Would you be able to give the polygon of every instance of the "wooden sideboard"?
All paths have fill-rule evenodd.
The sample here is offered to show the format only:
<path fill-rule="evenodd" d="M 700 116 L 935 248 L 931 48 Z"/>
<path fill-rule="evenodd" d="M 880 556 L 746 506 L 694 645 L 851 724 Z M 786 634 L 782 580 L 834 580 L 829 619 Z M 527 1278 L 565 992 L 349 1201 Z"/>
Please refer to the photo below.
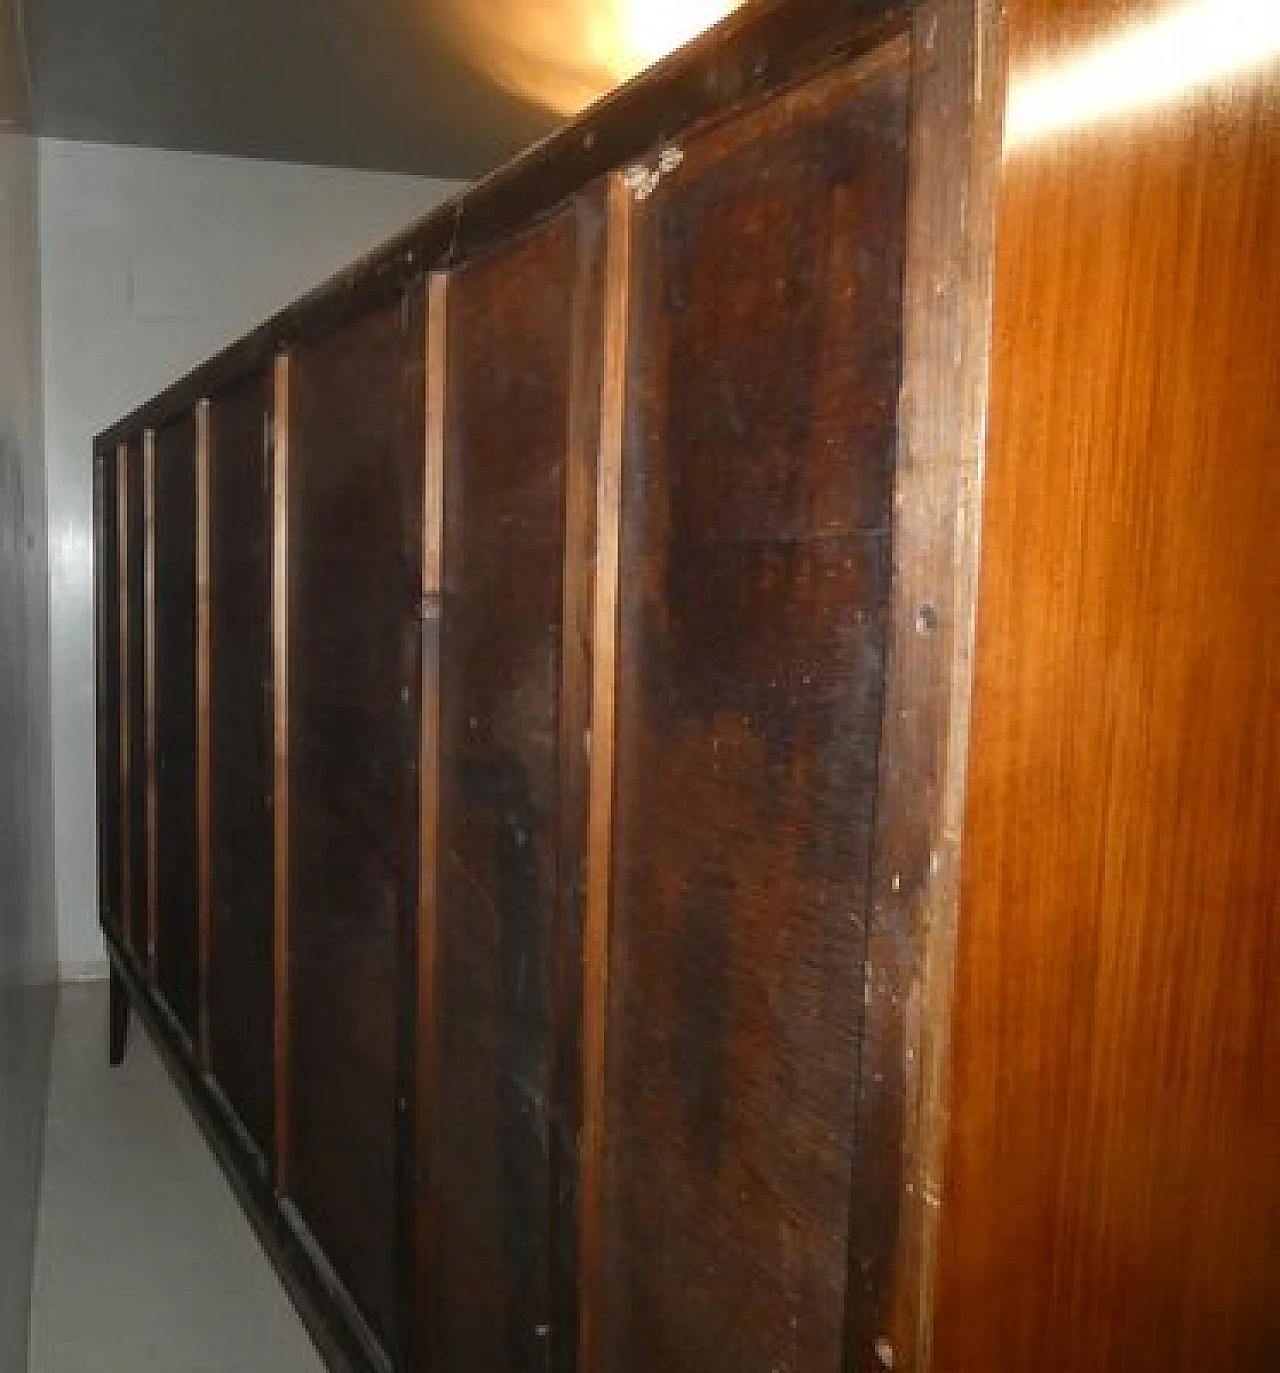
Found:
<path fill-rule="evenodd" d="M 113 964 L 112 1054 L 122 1054 L 129 1004 L 147 1021 L 331 1367 L 460 1373 L 844 1373 L 877 1369 L 1087 1373 L 1280 1368 L 1280 705 L 1269 625 L 1279 602 L 1280 55 L 1247 51 L 1231 72 L 1194 69 L 1197 5 L 1039 0 L 787 0 L 753 5 L 122 420 L 95 444 L 101 917 Z M 1107 88 L 1166 39 L 1187 24 L 1183 87 Z"/>

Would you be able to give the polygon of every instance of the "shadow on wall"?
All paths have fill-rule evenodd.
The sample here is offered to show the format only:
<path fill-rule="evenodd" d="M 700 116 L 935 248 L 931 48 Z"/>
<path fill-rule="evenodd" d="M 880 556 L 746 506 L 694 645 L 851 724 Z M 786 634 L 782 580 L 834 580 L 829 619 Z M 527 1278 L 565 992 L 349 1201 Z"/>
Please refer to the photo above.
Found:
<path fill-rule="evenodd" d="M 38 226 L 35 141 L 25 132 L 26 96 L 20 35 L 11 0 L 0 0 L 0 1371 L 26 1369 L 32 1262 L 56 989 L 49 983 L 56 964 L 51 847 L 52 831 L 47 555 L 40 385 Z"/>

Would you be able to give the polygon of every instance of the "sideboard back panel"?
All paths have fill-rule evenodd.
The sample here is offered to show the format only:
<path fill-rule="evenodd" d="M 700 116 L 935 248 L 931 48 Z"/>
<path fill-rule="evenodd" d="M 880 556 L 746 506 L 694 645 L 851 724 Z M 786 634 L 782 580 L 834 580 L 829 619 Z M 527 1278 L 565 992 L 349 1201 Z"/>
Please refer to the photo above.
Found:
<path fill-rule="evenodd" d="M 273 775 L 271 590 L 272 544 L 271 469 L 267 438 L 270 393 L 264 373 L 253 372 L 211 399 L 209 415 L 210 936 L 208 1005 L 210 1065 L 257 1148 L 270 1158 L 274 1147 L 274 1037 L 272 779 Z"/>
<path fill-rule="evenodd" d="M 196 767 L 196 480 L 194 417 L 190 412 L 158 430 L 155 437 L 154 489 L 155 563 L 154 608 L 156 795 L 156 976 L 160 992 L 193 1043 L 199 1035 L 198 850 Z"/>
<path fill-rule="evenodd" d="M 915 1363 L 925 1268 L 912 1229 L 927 1202 L 918 972 L 933 950 L 928 901 L 943 844 L 936 739 L 946 719 L 956 575 L 949 545 L 972 445 L 956 415 L 977 386 L 958 311 L 982 306 L 966 253 L 977 55 L 973 0 L 764 0 L 260 328 L 99 438 L 100 456 L 128 445 L 120 603 L 127 944 L 107 934 L 117 978 L 149 1016 L 334 1373 L 847 1373 Z"/>
<path fill-rule="evenodd" d="M 400 936 L 416 913 L 417 737 L 423 468 L 422 404 L 424 337 L 419 306 L 400 301 L 360 316 L 321 339 L 299 346 L 290 359 L 289 468 L 289 683 L 287 747 L 290 759 L 290 1064 L 288 1189 L 374 1329 L 389 1346 L 395 1342 L 397 1059 Z"/>
<path fill-rule="evenodd" d="M 629 408 L 623 482 L 614 897 L 610 983 L 606 1196 L 608 1368 L 694 1373 L 750 1368 L 841 1369 L 850 1176 L 856 1163 L 855 1108 L 890 565 L 889 530 L 901 360 L 901 284 L 904 247 L 907 81 L 900 59 L 810 87 L 683 146 L 681 163 L 636 210 Z"/>

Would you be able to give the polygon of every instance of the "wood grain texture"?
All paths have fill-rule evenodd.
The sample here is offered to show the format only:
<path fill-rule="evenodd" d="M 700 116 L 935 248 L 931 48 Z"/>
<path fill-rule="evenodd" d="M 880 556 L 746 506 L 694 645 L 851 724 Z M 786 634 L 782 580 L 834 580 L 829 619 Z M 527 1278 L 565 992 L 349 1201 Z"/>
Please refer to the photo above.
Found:
<path fill-rule="evenodd" d="M 275 1141 L 273 745 L 272 576 L 273 516 L 270 438 L 270 372 L 253 374 L 213 396 L 208 405 L 208 811 L 208 981 L 209 1067 L 264 1160 L 273 1160 Z"/>
<path fill-rule="evenodd" d="M 892 49 L 681 145 L 650 196 L 646 179 L 630 177 L 637 195 L 626 454 L 622 489 L 613 904 L 609 951 L 604 1263 L 607 1317 L 601 1366 L 614 1370 L 840 1369 L 843 1363 L 850 1178 L 859 1154 L 855 1112 L 891 561 L 890 516 L 901 368 L 908 90 L 905 46 Z"/>
<path fill-rule="evenodd" d="M 154 721 L 155 975 L 157 990 L 193 1045 L 199 1037 L 199 992 L 197 728 L 196 424 L 193 412 L 162 427 L 155 435 L 153 466 L 153 607 L 152 692 Z"/>
<path fill-rule="evenodd" d="M 996 266 L 989 451 L 957 984 L 951 1140 L 945 1182 L 935 1367 L 939 1373 L 997 1367 L 1015 1373 L 1166 1373 L 1280 1368 L 1280 681 L 1270 624 L 1280 598 L 1280 73 L 1275 61 L 1249 77 L 1102 120 L 1090 108 L 1115 92 L 1096 79 L 1076 83 L 1072 122 L 1051 137 L 1030 136 L 1047 107 L 1039 74 L 1061 75 L 1124 28 L 1141 42 L 1173 4 L 1015 0 L 1008 5 L 1010 110 L 1018 115 L 1003 171 Z"/>
<path fill-rule="evenodd" d="M 450 281 L 445 409 L 444 617 L 442 638 L 439 863 L 441 1046 L 438 1159 L 441 1204 L 437 1270 L 440 1368 L 514 1373 L 551 1364 L 562 1333 L 551 1328 L 552 1242 L 556 1213 L 551 1167 L 556 943 L 561 900 L 559 808 L 562 606 L 570 393 L 578 258 L 576 221 L 571 209 L 453 275 Z"/>
<path fill-rule="evenodd" d="M 417 919 L 419 621 L 423 511 L 422 338 L 418 305 L 408 297 L 401 305 L 372 312 L 290 355 L 288 518 L 289 1024 L 290 1194 L 388 1353 L 399 1349 L 396 1274 L 400 961 L 405 924 Z"/>

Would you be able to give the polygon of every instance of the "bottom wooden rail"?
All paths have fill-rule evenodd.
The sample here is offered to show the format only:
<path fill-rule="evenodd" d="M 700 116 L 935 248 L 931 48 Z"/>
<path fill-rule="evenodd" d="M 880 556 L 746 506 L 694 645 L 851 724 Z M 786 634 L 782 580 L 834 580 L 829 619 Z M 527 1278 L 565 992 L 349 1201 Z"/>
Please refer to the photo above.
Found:
<path fill-rule="evenodd" d="M 124 949 L 109 929 L 105 933 L 113 980 L 110 1049 L 113 1063 L 122 1061 L 128 1008 L 136 1012 L 207 1141 L 325 1363 L 335 1373 L 392 1373 L 393 1365 L 320 1250 L 294 1206 L 277 1192 L 265 1159 L 247 1135 L 214 1079 L 199 1068 L 173 1015 L 146 982 L 135 959 Z M 122 1005 L 119 999 L 122 990 L 128 1001 Z"/>

